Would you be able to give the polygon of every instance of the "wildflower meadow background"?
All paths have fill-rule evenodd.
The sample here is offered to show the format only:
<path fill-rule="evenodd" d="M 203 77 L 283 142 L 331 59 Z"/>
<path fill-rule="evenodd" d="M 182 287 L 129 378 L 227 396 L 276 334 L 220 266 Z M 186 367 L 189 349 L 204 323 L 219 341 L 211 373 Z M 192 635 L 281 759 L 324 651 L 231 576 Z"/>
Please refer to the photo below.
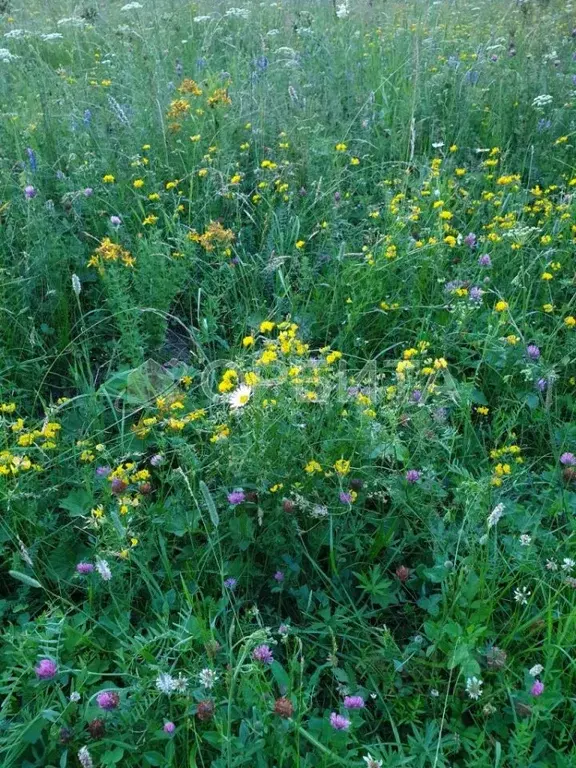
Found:
<path fill-rule="evenodd" d="M 462 768 L 573 768 L 576 764 L 576 7 L 564 0 L 249 0 L 241 6 L 184 0 L 0 0 L 0 765 L 4 768 L 336 768 Z"/>

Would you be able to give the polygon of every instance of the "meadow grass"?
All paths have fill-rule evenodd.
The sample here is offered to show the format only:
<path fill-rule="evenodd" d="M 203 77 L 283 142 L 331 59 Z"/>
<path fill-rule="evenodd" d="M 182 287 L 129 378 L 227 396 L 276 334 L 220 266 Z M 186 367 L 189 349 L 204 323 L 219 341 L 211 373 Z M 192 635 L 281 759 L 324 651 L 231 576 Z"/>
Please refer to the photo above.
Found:
<path fill-rule="evenodd" d="M 242 6 L 177 0 L 51 2 L 0 0 L 0 536 L 1 570 L 0 765 L 4 768 L 128 767 L 387 768 L 574 768 L 576 712 L 576 422 L 575 160 L 576 40 L 574 7 L 559 0 L 383 0 L 248 2 Z"/>

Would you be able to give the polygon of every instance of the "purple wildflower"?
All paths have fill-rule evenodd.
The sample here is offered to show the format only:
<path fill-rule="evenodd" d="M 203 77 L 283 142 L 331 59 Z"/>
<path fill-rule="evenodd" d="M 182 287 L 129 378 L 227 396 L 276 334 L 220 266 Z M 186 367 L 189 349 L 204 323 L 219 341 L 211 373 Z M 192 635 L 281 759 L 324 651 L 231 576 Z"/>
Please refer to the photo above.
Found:
<path fill-rule="evenodd" d="M 351 724 L 350 720 L 343 716 L 334 712 L 332 712 L 330 716 L 330 725 L 336 730 L 343 731 L 348 730 Z"/>
<path fill-rule="evenodd" d="M 569 452 L 564 452 L 560 457 L 560 463 L 565 466 L 576 466 L 576 457 L 573 453 Z"/>
<path fill-rule="evenodd" d="M 420 480 L 421 474 L 418 470 L 411 469 L 406 472 L 405 478 L 407 482 L 412 484 L 416 483 Z"/>
<path fill-rule="evenodd" d="M 35 197 L 37 194 L 37 190 L 31 185 L 27 185 L 24 190 L 25 196 L 27 199 L 31 199 Z"/>
<path fill-rule="evenodd" d="M 476 303 L 482 300 L 483 293 L 482 289 L 477 286 L 473 286 L 469 292 L 469 300 Z"/>
<path fill-rule="evenodd" d="M 540 378 L 536 383 L 536 388 L 541 392 L 545 392 L 548 386 L 548 382 L 546 378 Z"/>
<path fill-rule="evenodd" d="M 102 709 L 106 711 L 111 711 L 117 708 L 119 704 L 120 700 L 119 696 L 116 692 L 112 691 L 102 691 L 97 695 L 96 699 L 98 706 Z"/>
<path fill-rule="evenodd" d="M 232 577 L 228 577 L 223 583 L 225 588 L 232 590 L 236 587 L 237 583 L 236 579 Z"/>
<path fill-rule="evenodd" d="M 91 197 L 93 193 L 93 189 L 91 188 L 85 188 L 83 191 L 84 196 L 87 197 Z"/>
<path fill-rule="evenodd" d="M 527 346 L 526 352 L 528 356 L 531 360 L 538 360 L 540 356 L 540 350 L 536 345 L 532 344 Z"/>
<path fill-rule="evenodd" d="M 347 709 L 363 709 L 365 706 L 365 702 L 362 696 L 355 695 L 351 696 L 344 696 L 344 707 Z"/>
<path fill-rule="evenodd" d="M 475 233 L 469 233 L 464 239 L 464 243 L 470 247 L 471 248 L 475 248 L 477 244 L 477 238 Z"/>
<path fill-rule="evenodd" d="M 275 581 L 279 582 L 283 582 L 285 578 L 285 574 L 281 571 L 279 570 L 275 572 L 274 577 Z"/>
<path fill-rule="evenodd" d="M 416 403 L 420 402 L 422 398 L 422 391 L 418 389 L 417 389 L 412 392 L 411 396 L 411 400 Z"/>
<path fill-rule="evenodd" d="M 545 685 L 539 680 L 537 680 L 539 679 L 535 680 L 531 688 L 531 694 L 536 697 L 540 696 L 543 693 Z"/>
<path fill-rule="evenodd" d="M 254 649 L 252 653 L 252 658 L 256 661 L 260 662 L 264 664 L 270 664 L 274 661 L 272 651 L 269 646 L 265 644 L 261 644 Z"/>
<path fill-rule="evenodd" d="M 96 476 L 99 477 L 107 477 L 110 473 L 112 471 L 111 467 L 107 466 L 100 466 L 96 468 Z"/>
<path fill-rule="evenodd" d="M 156 454 L 151 457 L 150 462 L 150 463 L 153 467 L 157 467 L 161 465 L 164 461 L 164 457 L 160 454 Z"/>
<path fill-rule="evenodd" d="M 58 671 L 58 667 L 56 663 L 52 660 L 47 658 L 43 658 L 38 664 L 35 669 L 35 672 L 38 678 L 42 680 L 49 680 L 55 677 Z"/>
<path fill-rule="evenodd" d="M 112 226 L 117 227 L 121 225 L 122 221 L 120 217 L 116 215 L 112 215 L 110 218 L 110 222 Z"/>
<path fill-rule="evenodd" d="M 171 735 L 175 732 L 176 727 L 174 723 L 170 721 L 168 721 L 164 724 L 163 729 L 164 733 Z"/>
<path fill-rule="evenodd" d="M 353 495 L 349 492 L 341 491 L 339 495 L 339 498 L 342 504 L 351 504 L 353 500 Z"/>
<path fill-rule="evenodd" d="M 479 266 L 490 267 L 492 263 L 491 258 L 489 254 L 484 254 L 479 257 L 478 262 Z"/>
<path fill-rule="evenodd" d="M 233 491 L 227 495 L 228 500 L 231 505 L 236 505 L 240 504 L 244 502 L 246 498 L 244 491 L 239 489 Z"/>
<path fill-rule="evenodd" d="M 84 575 L 94 572 L 94 566 L 92 563 L 84 562 L 79 562 L 76 566 L 77 573 Z"/>

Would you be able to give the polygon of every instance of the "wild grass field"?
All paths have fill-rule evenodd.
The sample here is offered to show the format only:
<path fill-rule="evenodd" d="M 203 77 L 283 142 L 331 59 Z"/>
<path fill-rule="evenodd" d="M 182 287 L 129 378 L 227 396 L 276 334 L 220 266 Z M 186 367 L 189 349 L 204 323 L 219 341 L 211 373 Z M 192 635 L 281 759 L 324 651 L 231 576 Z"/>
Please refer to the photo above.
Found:
<path fill-rule="evenodd" d="M 576 759 L 576 8 L 560 0 L 296 0 L 192 3 L 187 0 L 0 0 L 0 767 L 5 768 L 337 768 L 575 768 Z"/>

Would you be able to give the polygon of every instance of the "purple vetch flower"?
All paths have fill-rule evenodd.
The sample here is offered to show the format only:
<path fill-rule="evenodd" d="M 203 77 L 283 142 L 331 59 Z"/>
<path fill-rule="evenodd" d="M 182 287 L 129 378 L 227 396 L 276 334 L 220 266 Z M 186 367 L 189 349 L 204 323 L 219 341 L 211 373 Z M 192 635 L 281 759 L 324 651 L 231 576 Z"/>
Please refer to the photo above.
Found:
<path fill-rule="evenodd" d="M 339 203 L 341 199 L 341 193 L 338 191 L 337 190 L 334 194 L 334 199 L 335 203 Z"/>
<path fill-rule="evenodd" d="M 92 573 L 94 570 L 94 566 L 92 563 L 84 562 L 79 562 L 76 566 L 76 570 L 78 574 L 84 575 Z"/>
<path fill-rule="evenodd" d="M 272 663 L 274 659 L 272 650 L 270 648 L 267 644 L 261 644 L 254 649 L 252 653 L 252 657 L 254 660 L 268 665 Z"/>
<path fill-rule="evenodd" d="M 415 389 L 411 394 L 411 398 L 412 402 L 417 403 L 421 402 L 422 396 L 422 391 L 418 389 Z"/>
<path fill-rule="evenodd" d="M 351 721 L 345 717 L 339 714 L 332 712 L 330 716 L 330 725 L 336 730 L 343 731 L 348 730 L 351 724 Z"/>
<path fill-rule="evenodd" d="M 242 503 L 246 500 L 246 495 L 242 489 L 236 489 L 227 495 L 228 500 L 231 505 L 237 505 Z"/>
<path fill-rule="evenodd" d="M 351 492 L 341 491 L 339 495 L 340 502 L 344 504 L 351 504 L 353 500 L 353 496 L 352 496 Z"/>
<path fill-rule="evenodd" d="M 421 474 L 418 470 L 411 469 L 406 472 L 405 478 L 407 482 L 412 484 L 416 483 L 420 480 Z"/>
<path fill-rule="evenodd" d="M 98 466 L 96 469 L 95 473 L 97 477 L 102 477 L 104 478 L 108 476 L 112 470 L 111 467 L 107 466 Z"/>
<path fill-rule="evenodd" d="M 492 265 L 491 258 L 489 254 L 483 254 L 478 258 L 478 263 L 480 266 L 489 267 Z"/>
<path fill-rule="evenodd" d="M 552 124 L 550 119 L 541 118 L 538 122 L 537 127 L 538 132 L 543 132 L 548 130 L 551 128 Z"/>
<path fill-rule="evenodd" d="M 569 452 L 564 452 L 560 457 L 560 463 L 565 466 L 576 466 L 576 457 L 573 453 Z"/>
<path fill-rule="evenodd" d="M 482 297 L 484 292 L 481 288 L 477 286 L 472 286 L 469 292 L 469 300 L 472 302 L 477 303 L 482 301 Z"/>
<path fill-rule="evenodd" d="M 111 711 L 117 708 L 120 702 L 120 697 L 116 692 L 112 691 L 102 691 L 97 695 L 96 699 L 98 706 L 102 709 L 106 711 Z"/>
<path fill-rule="evenodd" d="M 31 148 L 27 148 L 26 151 L 28 156 L 30 167 L 32 172 L 35 172 L 37 169 L 37 161 L 35 153 L 33 149 Z"/>
<path fill-rule="evenodd" d="M 164 733 L 168 735 L 172 735 L 175 731 L 176 727 L 174 723 L 170 721 L 168 721 L 164 724 L 163 729 Z"/>
<path fill-rule="evenodd" d="M 84 111 L 83 118 L 83 122 L 85 126 L 91 125 L 90 124 L 92 118 L 92 115 L 91 110 L 87 109 Z"/>
<path fill-rule="evenodd" d="M 58 667 L 56 663 L 52 660 L 47 658 L 43 658 L 38 664 L 35 668 L 35 672 L 37 676 L 40 680 L 48 680 L 53 679 L 56 675 L 58 671 Z"/>
<path fill-rule="evenodd" d="M 279 582 L 279 583 L 284 581 L 285 579 L 285 573 L 279 570 L 275 572 L 274 577 L 275 581 Z"/>
<path fill-rule="evenodd" d="M 121 225 L 122 223 L 122 219 L 118 216 L 113 214 L 110 218 L 110 222 L 112 226 L 117 227 Z"/>
<path fill-rule="evenodd" d="M 236 587 L 237 583 L 236 579 L 232 577 L 228 577 L 223 583 L 224 587 L 225 587 L 230 590 L 232 590 Z"/>
<path fill-rule="evenodd" d="M 539 680 L 535 680 L 531 688 L 531 694 L 536 697 L 540 696 L 543 692 L 545 687 L 543 683 Z"/>
<path fill-rule="evenodd" d="M 540 349 L 536 345 L 532 344 L 526 348 L 526 352 L 528 356 L 531 360 L 538 360 L 541 354 Z"/>
<path fill-rule="evenodd" d="M 477 237 L 475 233 L 469 233 L 464 239 L 464 243 L 471 248 L 475 248 L 477 245 Z"/>
<path fill-rule="evenodd" d="M 362 709 L 366 706 L 363 697 L 356 695 L 350 696 L 344 696 L 344 707 L 347 709 Z"/>
<path fill-rule="evenodd" d="M 93 189 L 91 188 L 85 188 L 83 191 L 84 196 L 87 197 L 91 197 L 93 193 Z"/>
<path fill-rule="evenodd" d="M 24 192 L 26 199 L 30 199 L 34 198 L 37 194 L 37 191 L 34 186 L 30 185 L 27 185 L 24 190 Z"/>
<path fill-rule="evenodd" d="M 539 392 L 545 392 L 548 386 L 548 382 L 546 378 L 540 378 L 536 383 L 536 387 Z"/>

